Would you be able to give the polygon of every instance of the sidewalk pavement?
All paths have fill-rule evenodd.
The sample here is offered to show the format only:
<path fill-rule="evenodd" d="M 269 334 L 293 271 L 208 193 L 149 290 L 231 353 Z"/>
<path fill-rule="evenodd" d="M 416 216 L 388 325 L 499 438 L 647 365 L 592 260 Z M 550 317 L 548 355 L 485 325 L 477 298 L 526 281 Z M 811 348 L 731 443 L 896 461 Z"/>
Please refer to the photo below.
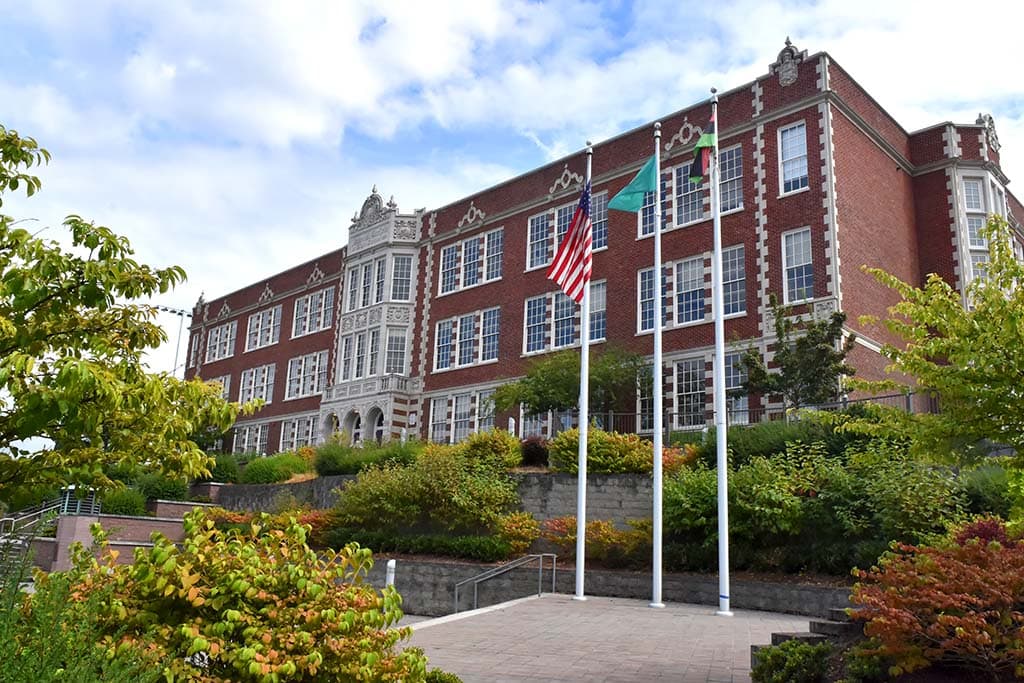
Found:
<path fill-rule="evenodd" d="M 518 683 L 630 683 L 648 681 L 672 681 L 682 683 L 749 683 L 750 645 L 769 643 L 772 631 L 808 631 L 807 617 L 736 609 L 732 617 L 715 616 L 715 607 L 671 603 L 658 610 L 640 600 L 593 597 L 579 602 L 564 594 L 545 594 L 460 614 L 414 623 L 411 645 L 423 648 L 429 659 L 429 668 L 437 667 L 459 675 L 465 683 L 513 682 Z"/>

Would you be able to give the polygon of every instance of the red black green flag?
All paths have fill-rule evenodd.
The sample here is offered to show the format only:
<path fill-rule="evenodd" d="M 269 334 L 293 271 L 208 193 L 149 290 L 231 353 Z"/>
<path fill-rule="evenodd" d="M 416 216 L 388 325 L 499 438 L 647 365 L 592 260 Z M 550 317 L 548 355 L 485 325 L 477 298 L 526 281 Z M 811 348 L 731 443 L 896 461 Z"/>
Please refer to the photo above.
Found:
<path fill-rule="evenodd" d="M 716 128 L 715 114 L 713 110 L 709 123 L 699 139 L 695 149 L 695 157 L 690 169 L 689 176 L 690 182 L 696 184 L 702 183 L 709 170 L 711 154 L 715 146 Z"/>

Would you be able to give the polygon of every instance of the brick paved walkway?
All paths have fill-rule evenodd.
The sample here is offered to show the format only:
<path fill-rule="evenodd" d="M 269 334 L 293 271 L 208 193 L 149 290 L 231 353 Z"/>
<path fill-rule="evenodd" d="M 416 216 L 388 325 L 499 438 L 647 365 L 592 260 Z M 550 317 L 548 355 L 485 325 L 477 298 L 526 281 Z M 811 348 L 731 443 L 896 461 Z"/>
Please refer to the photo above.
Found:
<path fill-rule="evenodd" d="M 664 609 L 652 609 L 643 601 L 595 597 L 576 602 L 569 596 L 552 593 L 474 612 L 415 623 L 411 644 L 425 649 L 430 665 L 459 675 L 465 683 L 517 682 L 543 683 L 676 681 L 682 683 L 749 683 L 750 645 L 768 643 L 772 631 L 807 631 L 808 618 L 767 612 L 736 610 L 733 618 L 715 616 L 713 607 L 669 603 Z"/>

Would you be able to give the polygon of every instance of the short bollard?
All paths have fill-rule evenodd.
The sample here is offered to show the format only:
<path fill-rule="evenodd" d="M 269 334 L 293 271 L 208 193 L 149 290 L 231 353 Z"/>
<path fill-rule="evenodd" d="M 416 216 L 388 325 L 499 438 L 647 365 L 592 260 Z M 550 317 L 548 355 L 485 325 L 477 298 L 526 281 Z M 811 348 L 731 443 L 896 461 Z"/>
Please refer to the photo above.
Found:
<path fill-rule="evenodd" d="M 386 570 L 386 586 L 394 586 L 395 575 L 396 559 L 391 559 L 387 561 Z"/>

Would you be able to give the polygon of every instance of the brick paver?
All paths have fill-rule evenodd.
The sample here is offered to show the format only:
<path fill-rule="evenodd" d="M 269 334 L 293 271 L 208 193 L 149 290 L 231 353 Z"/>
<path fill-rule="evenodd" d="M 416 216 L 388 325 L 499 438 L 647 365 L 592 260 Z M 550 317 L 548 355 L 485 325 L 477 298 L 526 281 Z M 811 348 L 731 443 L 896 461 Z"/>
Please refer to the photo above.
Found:
<path fill-rule="evenodd" d="M 515 682 L 520 683 L 632 683 L 642 681 L 673 681 L 683 683 L 749 683 L 749 645 L 768 643 L 772 631 L 807 631 L 808 619 L 779 613 L 736 610 L 733 617 L 716 617 L 714 607 L 670 603 L 663 609 L 654 609 L 639 600 L 593 597 L 578 602 L 565 595 L 551 594 L 468 613 L 465 618 L 446 618 L 415 623 L 411 645 L 425 649 L 431 665 L 459 675 L 465 683 Z"/>

